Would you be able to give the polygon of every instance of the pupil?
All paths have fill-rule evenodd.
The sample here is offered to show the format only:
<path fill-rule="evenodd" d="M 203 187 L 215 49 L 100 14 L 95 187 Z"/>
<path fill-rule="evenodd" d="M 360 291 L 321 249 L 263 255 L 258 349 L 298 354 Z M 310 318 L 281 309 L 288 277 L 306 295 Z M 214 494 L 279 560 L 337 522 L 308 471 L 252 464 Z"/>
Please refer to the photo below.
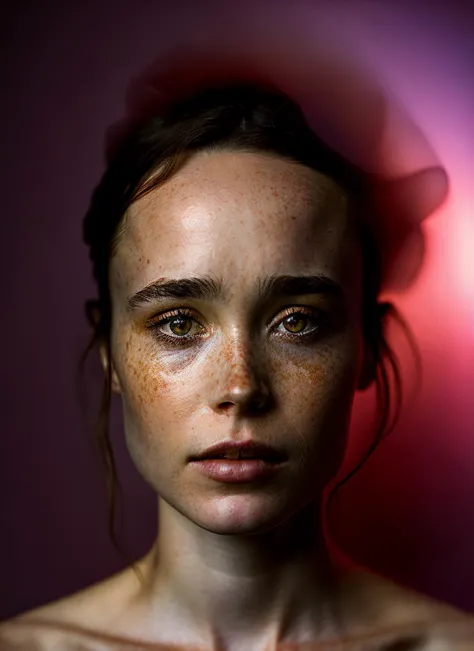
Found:
<path fill-rule="evenodd" d="M 170 327 L 173 333 L 179 335 L 187 334 L 191 327 L 189 318 L 181 317 L 175 317 L 170 323 Z M 185 327 L 187 323 L 189 327 Z"/>

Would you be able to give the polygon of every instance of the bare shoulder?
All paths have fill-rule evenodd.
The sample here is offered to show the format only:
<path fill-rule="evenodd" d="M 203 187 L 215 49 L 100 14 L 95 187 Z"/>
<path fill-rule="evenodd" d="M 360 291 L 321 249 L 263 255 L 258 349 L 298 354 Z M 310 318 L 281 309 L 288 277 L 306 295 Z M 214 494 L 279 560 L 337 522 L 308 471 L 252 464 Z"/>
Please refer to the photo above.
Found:
<path fill-rule="evenodd" d="M 431 634 L 431 643 L 433 651 L 453 650 L 454 651 L 474 651 L 474 617 L 459 613 L 457 620 L 443 621 L 433 623 L 433 628 Z"/>
<path fill-rule="evenodd" d="M 426 645 L 427 651 L 474 651 L 474 615 L 456 608 L 449 604 L 441 602 L 419 595 L 414 595 L 413 602 L 418 603 L 419 612 L 423 614 L 422 621 L 424 616 L 426 623 Z"/>
<path fill-rule="evenodd" d="M 474 615 L 458 609 L 447 603 L 441 602 L 413 590 L 371 573 L 362 571 L 352 574 L 346 585 L 346 603 L 353 614 L 353 621 L 356 628 L 362 631 L 385 631 L 388 639 L 393 635 L 394 644 L 407 640 L 407 646 L 402 648 L 424 651 L 474 651 Z M 409 645 L 410 640 L 414 641 Z"/>
<path fill-rule="evenodd" d="M 104 636 L 102 632 L 120 630 L 116 623 L 121 620 L 128 600 L 132 600 L 136 581 L 131 570 L 125 571 L 79 592 L 17 616 L 0 624 L 0 651 L 7 651 L 76 651 L 86 651 L 105 648 L 99 641 Z M 113 636 L 111 636 L 106 648 L 123 648 L 113 644 Z"/>

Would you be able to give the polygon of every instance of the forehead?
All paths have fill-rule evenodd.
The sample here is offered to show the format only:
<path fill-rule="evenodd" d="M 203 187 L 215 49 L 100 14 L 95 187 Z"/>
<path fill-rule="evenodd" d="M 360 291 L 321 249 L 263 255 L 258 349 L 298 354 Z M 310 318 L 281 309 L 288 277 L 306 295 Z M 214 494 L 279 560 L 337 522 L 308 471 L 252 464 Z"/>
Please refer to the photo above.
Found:
<path fill-rule="evenodd" d="M 348 199 L 342 190 L 330 179 L 309 168 L 278 157 L 262 154 L 235 152 L 207 152 L 195 155 L 167 181 L 130 207 L 111 264 L 112 289 L 133 292 L 160 277 L 171 276 L 176 277 L 209 275 L 232 279 L 241 286 L 250 285 L 253 277 L 273 274 L 324 273 L 344 285 L 353 278 L 356 261 L 355 230 L 348 209 Z"/>

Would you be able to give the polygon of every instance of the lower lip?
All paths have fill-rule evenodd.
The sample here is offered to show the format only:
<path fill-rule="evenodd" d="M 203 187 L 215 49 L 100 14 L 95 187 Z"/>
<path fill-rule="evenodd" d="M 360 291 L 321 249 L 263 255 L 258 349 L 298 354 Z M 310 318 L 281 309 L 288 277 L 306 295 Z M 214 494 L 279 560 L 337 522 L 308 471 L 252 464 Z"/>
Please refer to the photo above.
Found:
<path fill-rule="evenodd" d="M 229 483 L 241 483 L 250 482 L 269 477 L 273 475 L 280 470 L 283 464 L 282 462 L 273 462 L 263 459 L 220 459 L 207 459 L 200 461 L 193 461 L 189 464 L 194 467 L 197 471 L 210 478 L 220 482 Z"/>

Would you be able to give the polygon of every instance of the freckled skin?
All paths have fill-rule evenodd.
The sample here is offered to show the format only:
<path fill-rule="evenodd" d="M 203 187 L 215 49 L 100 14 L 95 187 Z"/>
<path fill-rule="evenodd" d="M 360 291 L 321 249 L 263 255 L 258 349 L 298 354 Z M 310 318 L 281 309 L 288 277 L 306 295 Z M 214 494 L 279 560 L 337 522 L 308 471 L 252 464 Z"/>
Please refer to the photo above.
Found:
<path fill-rule="evenodd" d="M 257 154 L 220 152 L 195 156 L 167 183 L 133 205 L 126 217 L 125 227 L 111 264 L 111 289 L 113 312 L 112 355 L 117 387 L 122 396 L 128 447 L 141 474 L 167 502 L 198 525 L 219 533 L 254 532 L 268 528 L 289 517 L 311 499 L 315 499 L 341 460 L 353 396 L 363 362 L 360 321 L 361 263 L 355 231 L 347 213 L 347 200 L 334 183 L 312 170 L 278 158 Z M 291 303 L 330 310 L 327 298 L 317 296 L 299 297 L 264 306 L 253 303 L 257 277 L 269 275 L 325 274 L 342 285 L 347 295 L 347 313 L 343 323 L 322 333 L 319 339 L 300 344 L 269 333 L 267 322 Z M 272 481 L 251 491 L 221 485 L 200 476 L 186 464 L 187 457 L 229 437 L 238 437 L 239 431 L 284 449 L 290 460 L 289 467 Z M 145 306 L 134 314 L 126 311 L 127 297 L 158 278 L 176 278 L 206 275 L 222 279 L 229 289 L 228 303 L 183 300 Z M 183 306 L 195 310 L 209 336 L 190 346 L 174 349 L 161 342 L 144 326 L 148 318 Z M 272 405 L 262 414 L 247 414 L 245 404 L 252 393 L 264 393 Z"/>

